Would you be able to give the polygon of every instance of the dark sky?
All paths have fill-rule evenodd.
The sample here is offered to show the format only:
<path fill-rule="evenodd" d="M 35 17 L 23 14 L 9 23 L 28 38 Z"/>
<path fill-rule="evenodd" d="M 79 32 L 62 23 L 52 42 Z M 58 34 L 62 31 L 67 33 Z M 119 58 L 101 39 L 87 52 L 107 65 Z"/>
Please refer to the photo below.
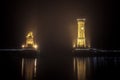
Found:
<path fill-rule="evenodd" d="M 32 0 L 34 1 L 27 0 L 29 1 L 23 0 L 14 0 L 16 1 L 10 0 L 4 0 L 1 4 L 1 19 L 0 34 L 1 38 L 0 43 L 0 48 L 20 48 L 25 39 L 25 34 L 29 31 L 33 31 L 36 36 L 37 40 L 39 44 L 42 49 L 62 48 L 66 49 L 69 48 L 69 50 L 72 46 L 72 41 L 76 35 L 77 23 L 76 19 L 79 18 L 86 18 L 86 27 L 89 33 L 90 40 L 91 42 L 91 46 L 93 47 L 105 49 L 120 49 L 119 44 L 120 46 L 119 37 L 118 21 L 118 17 L 119 15 L 117 13 L 119 10 L 117 6 L 117 2 L 114 0 L 115 1 L 107 0 L 57 0 Z"/>

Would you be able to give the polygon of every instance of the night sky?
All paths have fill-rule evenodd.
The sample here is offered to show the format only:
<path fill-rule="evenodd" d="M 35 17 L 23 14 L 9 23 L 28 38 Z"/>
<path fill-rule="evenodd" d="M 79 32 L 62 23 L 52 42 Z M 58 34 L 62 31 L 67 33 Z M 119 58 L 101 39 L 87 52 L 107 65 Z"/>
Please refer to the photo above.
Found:
<path fill-rule="evenodd" d="M 72 41 L 77 35 L 75 34 L 77 30 L 77 18 L 86 18 L 86 26 L 91 43 L 91 46 L 96 48 L 105 49 L 120 49 L 119 45 L 120 45 L 119 39 L 119 34 L 120 32 L 118 28 L 119 28 L 118 21 L 118 13 L 117 13 L 119 10 L 117 6 L 117 2 L 114 0 L 115 1 L 109 0 L 59 0 L 32 0 L 34 1 L 27 0 L 29 1 L 23 0 L 14 0 L 16 1 L 10 0 L 4 0 L 1 4 L 1 15 L 0 38 L 0 48 L 21 48 L 21 46 L 24 42 L 26 33 L 30 31 L 33 31 L 39 44 L 41 49 L 46 50 L 50 50 L 54 48 L 57 50 L 62 49 L 71 49 L 72 47 Z"/>

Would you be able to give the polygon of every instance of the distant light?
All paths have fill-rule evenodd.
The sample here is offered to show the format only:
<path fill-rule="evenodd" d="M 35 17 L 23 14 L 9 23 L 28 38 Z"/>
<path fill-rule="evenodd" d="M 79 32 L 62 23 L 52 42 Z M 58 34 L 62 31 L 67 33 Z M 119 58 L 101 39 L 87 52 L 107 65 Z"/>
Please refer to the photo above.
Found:
<path fill-rule="evenodd" d="M 73 44 L 73 48 L 77 47 L 75 46 L 77 45 Z"/>
<path fill-rule="evenodd" d="M 82 30 L 85 28 L 81 27 L 81 31 Z"/>
<path fill-rule="evenodd" d="M 25 45 L 22 45 L 22 48 L 25 48 Z"/>
<path fill-rule="evenodd" d="M 77 47 L 76 46 L 75 40 L 73 43 L 73 48 Z"/>
<path fill-rule="evenodd" d="M 35 44 L 34 47 L 36 49 L 39 47 Z"/>

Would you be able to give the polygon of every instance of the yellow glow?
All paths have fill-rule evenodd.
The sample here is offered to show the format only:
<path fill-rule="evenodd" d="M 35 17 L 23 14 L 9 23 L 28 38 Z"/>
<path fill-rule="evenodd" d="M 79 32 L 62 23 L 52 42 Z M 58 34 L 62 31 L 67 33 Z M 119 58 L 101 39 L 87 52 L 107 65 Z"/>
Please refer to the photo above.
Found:
<path fill-rule="evenodd" d="M 29 32 L 26 36 L 26 41 L 25 45 L 22 45 L 22 48 L 32 48 L 37 49 L 38 47 L 37 43 L 36 45 L 34 39 L 33 32 Z"/>
<path fill-rule="evenodd" d="M 21 68 L 22 72 L 21 70 L 22 74 L 22 78 L 25 80 L 34 80 L 36 77 L 36 71 L 37 63 L 37 59 L 36 58 L 34 59 L 27 59 L 29 58 L 25 59 L 27 58 L 22 58 L 22 70 Z"/>
<path fill-rule="evenodd" d="M 29 32 L 26 37 L 28 38 L 31 37 L 33 38 L 33 32 Z"/>
<path fill-rule="evenodd" d="M 77 45 L 73 44 L 73 48 L 77 47 L 75 46 Z"/>
<path fill-rule="evenodd" d="M 91 64 L 90 63 L 90 59 L 88 58 L 80 58 L 76 57 L 74 58 L 73 59 L 73 63 L 74 75 L 77 77 L 74 77 L 78 79 L 76 80 L 86 80 L 86 76 L 89 76 L 91 74 L 89 73 Z"/>
<path fill-rule="evenodd" d="M 36 77 L 36 73 L 37 67 L 37 59 L 35 57 L 34 66 L 34 77 Z"/>
<path fill-rule="evenodd" d="M 85 29 L 85 19 L 84 18 L 82 19 L 77 19 L 78 23 L 78 30 L 77 43 L 77 47 L 84 47 L 85 49 L 86 45 L 86 42 L 85 31 L 84 27 Z"/>
<path fill-rule="evenodd" d="M 85 80 L 86 72 L 86 61 L 80 60 L 81 59 L 77 59 L 77 74 L 78 80 Z"/>
<path fill-rule="evenodd" d="M 21 72 L 22 76 L 23 76 L 24 68 L 24 59 L 22 59 L 22 65 L 21 69 L 22 67 Z"/>
<path fill-rule="evenodd" d="M 34 45 L 33 34 L 32 32 L 29 32 L 26 37 L 26 45 Z"/>
<path fill-rule="evenodd" d="M 76 46 L 75 40 L 73 43 L 73 48 L 77 47 Z"/>
<path fill-rule="evenodd" d="M 34 47 L 36 49 L 39 47 L 35 44 Z"/>
<path fill-rule="evenodd" d="M 81 31 L 82 30 L 85 28 L 81 27 Z"/>
<path fill-rule="evenodd" d="M 22 45 L 22 48 L 26 47 L 24 46 L 26 45 Z"/>

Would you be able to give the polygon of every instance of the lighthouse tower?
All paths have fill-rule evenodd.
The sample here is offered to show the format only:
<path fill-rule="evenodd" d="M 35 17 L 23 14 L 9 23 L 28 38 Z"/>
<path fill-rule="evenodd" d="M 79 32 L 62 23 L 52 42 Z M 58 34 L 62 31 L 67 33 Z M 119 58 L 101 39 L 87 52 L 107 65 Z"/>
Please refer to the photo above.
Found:
<path fill-rule="evenodd" d="M 83 49 L 84 47 L 84 49 L 89 47 L 89 45 L 87 41 L 88 39 L 86 41 L 86 37 L 85 24 L 85 18 L 80 18 L 82 19 L 77 19 L 77 25 L 78 23 L 77 30 L 77 37 L 73 42 L 73 48 L 81 49 L 82 48 Z"/>
<path fill-rule="evenodd" d="M 84 48 L 86 48 L 86 42 L 85 29 L 85 19 L 77 19 L 78 26 L 78 30 L 77 41 L 77 47 Z"/>

